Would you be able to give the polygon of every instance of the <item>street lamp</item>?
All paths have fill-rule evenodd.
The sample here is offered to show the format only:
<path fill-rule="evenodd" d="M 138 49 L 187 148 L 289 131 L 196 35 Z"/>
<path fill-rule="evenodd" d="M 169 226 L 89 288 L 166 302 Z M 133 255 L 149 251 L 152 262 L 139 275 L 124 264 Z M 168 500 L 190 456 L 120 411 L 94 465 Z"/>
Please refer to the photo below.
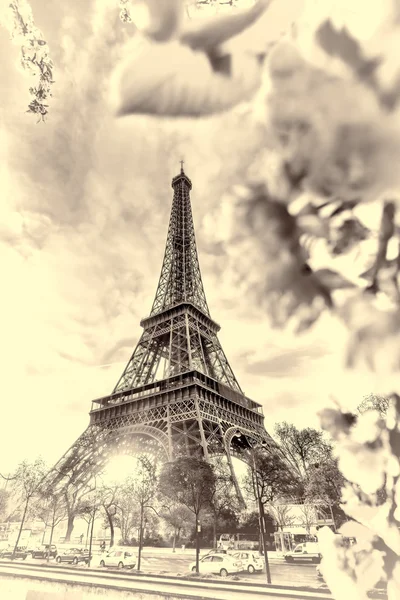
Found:
<path fill-rule="evenodd" d="M 265 534 L 266 534 L 265 527 L 265 515 L 264 506 L 260 492 L 257 473 L 257 469 L 256 460 L 254 452 L 251 452 L 250 455 L 252 459 L 252 463 L 251 467 L 252 471 L 254 486 L 255 490 L 259 516 L 259 522 L 261 538 L 263 549 L 264 554 L 266 571 L 267 583 L 271 585 L 271 578 Z M 254 445 L 252 449 L 256 448 L 257 446 L 266 447 L 268 443 L 263 442 Z M 239 438 L 243 436 L 240 430 L 237 430 L 233 436 Z"/>
<path fill-rule="evenodd" d="M 137 570 L 140 571 L 141 563 L 141 557 L 143 541 L 143 532 L 144 510 L 145 506 L 141 501 L 140 508 L 140 521 L 139 538 L 138 553 L 138 557 Z"/>

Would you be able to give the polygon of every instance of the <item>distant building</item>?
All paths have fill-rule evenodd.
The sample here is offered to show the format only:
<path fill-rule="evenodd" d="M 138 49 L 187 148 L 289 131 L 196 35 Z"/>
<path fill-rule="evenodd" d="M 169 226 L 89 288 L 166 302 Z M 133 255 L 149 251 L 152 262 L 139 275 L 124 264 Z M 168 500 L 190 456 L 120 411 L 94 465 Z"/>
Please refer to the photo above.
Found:
<path fill-rule="evenodd" d="M 318 529 L 324 526 L 335 527 L 332 512 L 329 506 L 318 505 L 316 504 L 292 503 L 294 504 L 277 504 L 268 506 L 268 512 L 275 521 L 277 530 L 274 535 L 276 550 L 284 552 L 292 550 L 296 544 L 317 539 L 317 533 Z"/>

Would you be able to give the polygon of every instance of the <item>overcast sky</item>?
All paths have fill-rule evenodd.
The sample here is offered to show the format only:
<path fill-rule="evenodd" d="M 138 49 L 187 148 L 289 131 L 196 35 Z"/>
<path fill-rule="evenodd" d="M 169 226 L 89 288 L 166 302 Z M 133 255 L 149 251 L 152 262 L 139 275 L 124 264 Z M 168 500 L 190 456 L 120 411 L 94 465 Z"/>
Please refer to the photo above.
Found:
<path fill-rule="evenodd" d="M 269 328 L 268 318 L 232 289 L 219 286 L 218 258 L 207 247 L 207 216 L 232 183 L 240 181 L 261 141 L 257 124 L 248 116 L 233 114 L 193 122 L 184 120 L 164 121 L 140 116 L 114 120 L 107 103 L 107 77 L 118 59 L 123 32 L 130 29 L 118 22 L 118 11 L 97 20 L 95 33 L 91 22 L 93 2 L 77 0 L 56 4 L 51 0 L 31 0 L 36 22 L 48 40 L 54 64 L 54 93 L 47 122 L 37 124 L 34 116 L 27 114 L 29 80 L 16 67 L 19 49 L 9 41 L 7 32 L 0 28 L 0 50 L 3 68 L 0 133 L 0 238 L 1 284 L 0 338 L 2 403 L 0 445 L 0 472 L 12 469 L 19 460 L 41 454 L 50 462 L 55 461 L 87 426 L 91 400 L 112 391 L 141 333 L 139 321 L 151 308 L 161 267 L 172 197 L 171 180 L 179 171 L 179 160 L 184 157 L 186 171 L 193 183 L 192 202 L 204 286 L 213 319 L 221 324 L 220 340 L 244 392 L 264 406 L 266 429 L 272 431 L 274 422 L 286 419 L 300 426 L 317 425 L 316 411 L 326 403 L 330 394 L 360 397 L 374 385 L 368 378 L 357 379 L 341 371 L 343 337 L 337 323 L 327 315 L 315 329 L 299 337 Z"/>

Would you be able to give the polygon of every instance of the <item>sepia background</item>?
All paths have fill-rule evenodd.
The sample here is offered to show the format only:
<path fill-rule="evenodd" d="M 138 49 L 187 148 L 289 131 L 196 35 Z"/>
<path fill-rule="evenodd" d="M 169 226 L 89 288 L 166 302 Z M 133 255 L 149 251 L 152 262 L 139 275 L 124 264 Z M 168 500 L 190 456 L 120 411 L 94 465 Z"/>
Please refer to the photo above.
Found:
<path fill-rule="evenodd" d="M 55 461 L 86 427 L 91 399 L 111 393 L 141 333 L 139 320 L 150 311 L 160 271 L 172 198 L 171 179 L 179 172 L 181 158 L 193 183 L 192 201 L 199 255 L 205 289 L 212 317 L 223 326 L 219 338 L 244 392 L 264 407 L 266 429 L 271 432 L 276 421 L 289 420 L 300 427 L 319 425 L 316 411 L 333 397 L 347 398 L 355 407 L 364 394 L 380 389 L 383 384 L 367 373 L 348 374 L 342 367 L 344 334 L 338 321 L 326 313 L 314 328 L 300 336 L 272 328 L 264 311 L 237 293 L 211 241 L 213 229 L 222 230 L 225 224 L 209 218 L 223 195 L 241 181 L 258 149 L 263 146 L 265 134 L 253 113 L 240 107 L 226 114 L 192 121 L 135 116 L 117 119 L 112 115 L 108 90 L 109 78 L 133 29 L 120 22 L 118 12 L 110 9 L 110 2 L 30 0 L 36 19 L 48 42 L 55 68 L 51 111 L 46 121 L 37 123 L 35 117 L 27 113 L 27 80 L 17 67 L 19 48 L 10 44 L 8 32 L 0 28 L 0 51 L 2 58 L 2 84 L 0 146 L 0 256 L 2 272 L 0 326 L 2 409 L 0 444 L 3 471 L 12 470 L 30 449 L 33 455 L 42 454 L 48 462 Z M 272 28 L 285 28 L 301 6 L 282 0 L 270 23 Z"/>

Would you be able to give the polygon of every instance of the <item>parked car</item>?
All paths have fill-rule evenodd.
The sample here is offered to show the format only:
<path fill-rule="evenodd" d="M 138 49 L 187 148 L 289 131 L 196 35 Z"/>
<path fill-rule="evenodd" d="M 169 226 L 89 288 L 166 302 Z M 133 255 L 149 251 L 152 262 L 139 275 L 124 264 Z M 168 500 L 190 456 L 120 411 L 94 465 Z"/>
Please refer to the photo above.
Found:
<path fill-rule="evenodd" d="M 115 550 L 111 550 L 104 556 L 102 558 L 99 563 L 101 567 L 114 567 L 123 568 L 125 567 L 130 568 L 134 568 L 136 564 L 136 558 L 131 553 L 124 550 L 117 549 Z"/>
<path fill-rule="evenodd" d="M 264 564 L 264 560 L 262 556 L 258 552 L 250 551 L 239 551 L 232 554 L 233 557 L 240 560 L 243 564 L 243 570 L 247 570 L 249 573 L 253 573 L 256 571 L 262 571 Z"/>
<path fill-rule="evenodd" d="M 14 555 L 13 556 L 13 552 L 14 548 L 7 548 L 0 551 L 0 558 L 13 560 L 14 559 L 20 559 L 24 560 L 28 557 L 28 553 L 25 549 L 19 548 L 18 547 Z"/>
<path fill-rule="evenodd" d="M 284 558 L 286 562 L 292 562 L 297 561 L 301 562 L 310 561 L 314 563 L 319 563 L 321 560 L 321 555 L 319 551 L 318 543 L 314 542 L 304 542 L 296 546 L 293 551 L 288 553 L 284 554 Z"/>
<path fill-rule="evenodd" d="M 218 574 L 222 577 L 226 577 L 227 575 L 237 573 L 243 570 L 243 562 L 237 558 L 227 554 L 209 554 L 203 557 L 199 562 L 199 573 L 209 573 Z M 196 572 L 196 564 L 195 562 L 190 565 L 190 569 L 192 572 Z"/>
<path fill-rule="evenodd" d="M 31 554 L 33 559 L 34 558 L 46 558 L 48 557 L 53 558 L 57 556 L 57 547 L 54 545 L 44 544 L 34 549 Z"/>
<path fill-rule="evenodd" d="M 81 562 L 88 563 L 89 561 L 89 550 L 84 550 L 77 548 L 72 548 L 70 549 L 66 549 L 58 553 L 56 557 L 56 563 L 62 563 L 62 562 L 75 564 L 75 565 Z"/>

